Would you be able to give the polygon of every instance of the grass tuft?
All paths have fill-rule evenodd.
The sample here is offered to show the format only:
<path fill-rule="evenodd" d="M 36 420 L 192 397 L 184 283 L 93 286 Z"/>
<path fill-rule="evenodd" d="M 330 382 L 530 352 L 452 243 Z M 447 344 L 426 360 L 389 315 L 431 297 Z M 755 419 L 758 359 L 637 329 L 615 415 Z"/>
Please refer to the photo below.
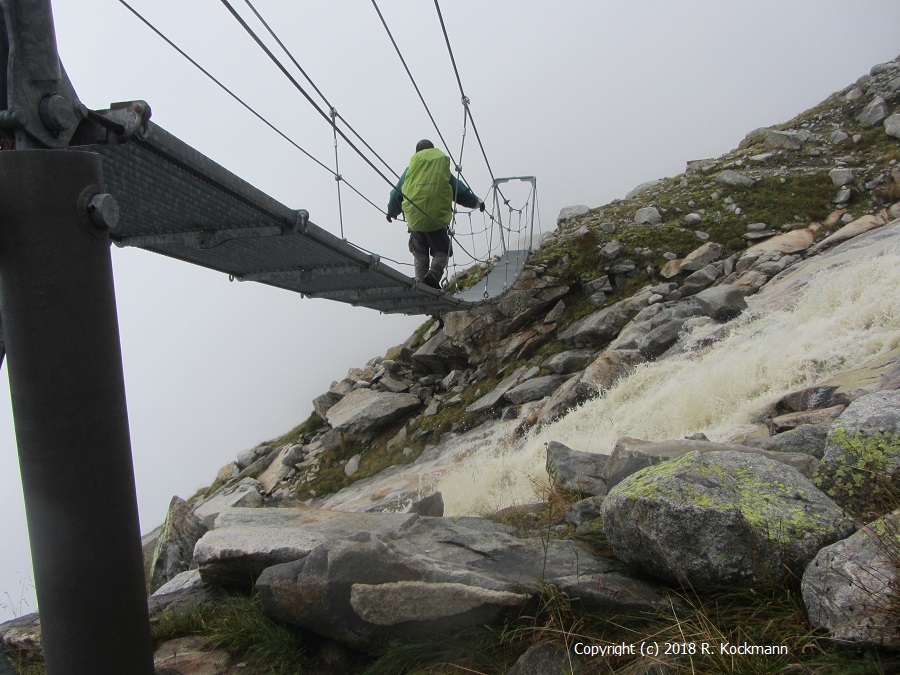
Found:
<path fill-rule="evenodd" d="M 297 632 L 286 625 L 271 620 L 263 615 L 258 595 L 251 596 L 233 595 L 209 604 L 195 605 L 172 612 L 164 612 L 153 628 L 153 638 L 158 642 L 190 635 L 199 635 L 207 637 L 212 648 L 222 649 L 241 659 L 251 668 L 250 672 L 263 672 L 273 675 L 293 675 L 304 672 L 306 668 L 306 650 Z"/>

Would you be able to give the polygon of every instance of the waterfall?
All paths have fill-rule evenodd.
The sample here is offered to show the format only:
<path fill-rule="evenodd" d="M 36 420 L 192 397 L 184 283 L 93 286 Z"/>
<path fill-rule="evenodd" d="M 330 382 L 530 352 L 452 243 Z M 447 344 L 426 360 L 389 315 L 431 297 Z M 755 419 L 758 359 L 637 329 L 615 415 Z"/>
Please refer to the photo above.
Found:
<path fill-rule="evenodd" d="M 485 443 L 439 478 L 436 486 L 443 494 L 446 515 L 455 516 L 492 510 L 509 504 L 536 501 L 535 485 L 546 484 L 545 443 L 554 439 L 576 450 L 607 454 L 621 435 L 657 441 L 702 432 L 715 442 L 738 439 L 759 429 L 761 414 L 785 394 L 820 383 L 900 347 L 900 223 L 869 239 L 873 243 L 861 252 L 862 240 L 828 255 L 811 258 L 765 286 L 760 294 L 747 298 L 749 308 L 723 330 L 721 326 L 705 327 L 682 340 L 685 349 L 675 356 L 644 364 L 601 395 L 519 443 L 507 442 L 508 428 L 498 429 L 493 443 Z M 712 331 L 725 332 L 723 336 L 710 342 Z"/>

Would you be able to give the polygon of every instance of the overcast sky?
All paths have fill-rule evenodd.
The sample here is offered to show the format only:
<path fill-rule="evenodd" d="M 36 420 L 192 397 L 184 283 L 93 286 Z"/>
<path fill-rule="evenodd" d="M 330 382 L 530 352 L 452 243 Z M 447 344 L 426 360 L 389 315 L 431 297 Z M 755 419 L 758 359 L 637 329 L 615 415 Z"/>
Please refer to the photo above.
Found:
<path fill-rule="evenodd" d="M 495 176 L 537 175 L 543 230 L 552 229 L 559 209 L 572 204 L 603 205 L 644 181 L 681 174 L 687 161 L 720 155 L 734 148 L 751 129 L 785 122 L 899 53 L 900 4 L 893 0 L 766 0 L 598 1 L 454 0 L 440 5 L 465 91 Z M 188 498 L 241 450 L 284 433 L 308 417 L 312 399 L 353 368 L 404 340 L 423 318 L 384 315 L 249 283 L 229 283 L 227 276 L 140 251 L 112 249 L 142 530 L 160 525 L 172 494 Z M 98 110 L 115 101 L 144 99 L 153 107 L 153 121 L 289 207 L 308 209 L 314 222 L 340 236 L 335 180 L 238 105 L 114 0 L 57 0 L 54 9 L 60 56 L 83 103 Z M 255 5 L 334 107 L 398 173 L 422 137 L 438 140 L 370 1 L 296 2 L 256 0 Z M 335 158 L 331 129 L 256 46 L 218 0 L 132 0 L 136 9 L 297 143 L 330 167 Z M 378 4 L 453 153 L 458 153 L 464 125 L 460 95 L 433 3 L 422 0 L 382 0 Z M 34 608 L 28 547 L 7 384 L 0 387 L 0 606 L 0 620 Z M 409 262 L 404 230 L 347 190 L 343 194 L 344 237 L 401 262 Z M 378 205 L 386 205 L 389 186 L 341 143 L 341 174 Z M 473 189 L 484 198 L 491 180 L 469 127 L 462 167 Z M 249 19 L 253 16 L 242 0 L 231 1 Z"/>

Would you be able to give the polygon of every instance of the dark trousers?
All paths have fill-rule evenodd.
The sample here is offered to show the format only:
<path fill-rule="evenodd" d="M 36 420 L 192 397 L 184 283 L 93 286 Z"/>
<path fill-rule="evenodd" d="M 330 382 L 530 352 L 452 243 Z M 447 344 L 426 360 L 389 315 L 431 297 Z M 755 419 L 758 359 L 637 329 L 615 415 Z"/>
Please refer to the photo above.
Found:
<path fill-rule="evenodd" d="M 431 232 L 420 232 L 410 231 L 409 249 L 413 256 L 415 269 L 415 278 L 421 280 L 429 273 L 437 282 L 441 279 L 446 268 L 452 251 L 452 243 L 447 228 Z"/>

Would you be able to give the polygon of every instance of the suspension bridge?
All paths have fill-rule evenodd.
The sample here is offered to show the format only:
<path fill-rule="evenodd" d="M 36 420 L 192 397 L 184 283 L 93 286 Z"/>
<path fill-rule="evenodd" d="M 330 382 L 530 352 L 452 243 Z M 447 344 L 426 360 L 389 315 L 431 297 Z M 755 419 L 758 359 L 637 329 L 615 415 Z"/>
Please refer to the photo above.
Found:
<path fill-rule="evenodd" d="M 327 299 L 388 313 L 439 315 L 497 298 L 512 285 L 530 254 L 537 205 L 536 180 L 532 177 L 495 178 L 473 119 L 437 0 L 435 6 L 461 96 L 465 119 L 459 153 L 453 157 L 375 0 L 371 1 L 461 181 L 466 129 L 471 125 L 491 177 L 482 251 L 469 250 L 456 232 L 455 244 L 484 270 L 476 286 L 455 293 L 429 287 L 393 268 L 402 264 L 351 244 L 343 235 L 342 186 L 385 213 L 340 174 L 339 140 L 392 187 L 398 176 L 328 101 L 249 0 L 244 2 L 294 67 L 286 65 L 228 0 L 220 2 L 328 124 L 335 143 L 334 169 L 314 157 L 234 93 L 123 0 L 121 4 L 252 114 L 336 178 L 341 236 L 315 224 L 307 209 L 286 206 L 216 163 L 150 120 L 150 106 L 142 100 L 117 103 L 104 110 L 90 110 L 80 101 L 57 52 L 50 0 L 0 0 L 0 106 L 0 298 L 0 366 L 6 358 L 46 663 L 49 674 L 152 674 L 152 652 L 109 244 L 140 248 L 224 273 L 234 280 L 258 282 L 310 297 Z M 514 207 L 503 190 L 513 180 L 531 187 L 524 204 Z M 320 105 L 299 81 L 305 78 L 324 103 Z M 97 635 L 105 636 L 101 656 L 94 647 Z"/>

